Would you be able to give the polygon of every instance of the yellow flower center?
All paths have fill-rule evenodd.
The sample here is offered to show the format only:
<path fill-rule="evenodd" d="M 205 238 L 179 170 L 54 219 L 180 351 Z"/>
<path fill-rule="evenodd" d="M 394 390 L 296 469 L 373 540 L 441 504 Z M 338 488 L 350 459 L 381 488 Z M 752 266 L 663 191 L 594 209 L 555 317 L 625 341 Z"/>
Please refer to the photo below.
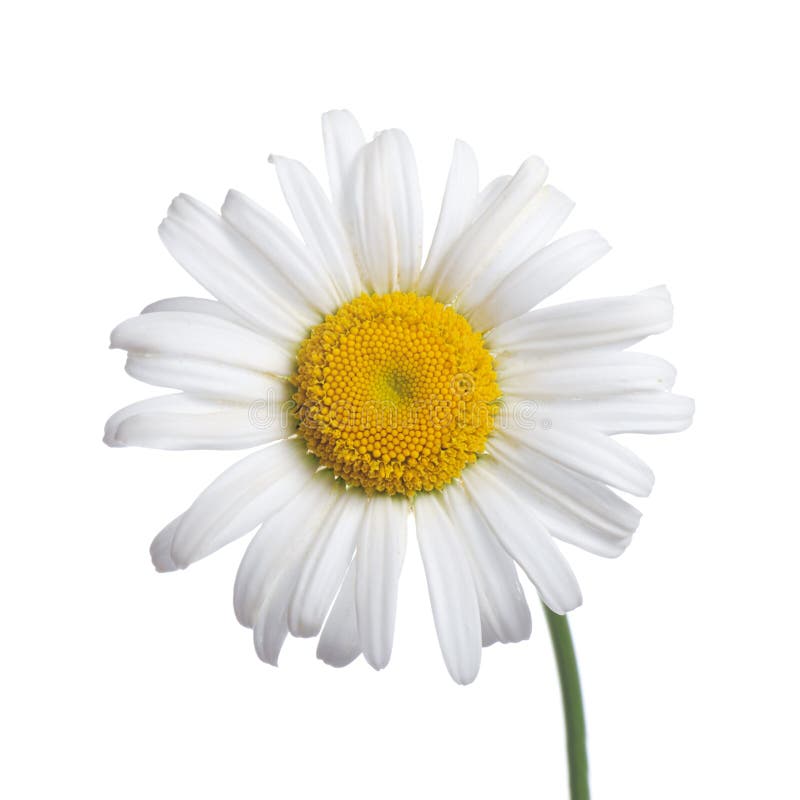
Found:
<path fill-rule="evenodd" d="M 460 314 L 427 296 L 397 292 L 383 295 L 363 295 L 344 305 L 314 328 L 299 349 L 297 371 L 293 378 L 298 428 L 310 451 L 349 485 L 362 486 L 366 492 L 406 493 L 443 488 L 482 452 L 492 427 L 499 394 L 492 358 L 481 337 Z"/>

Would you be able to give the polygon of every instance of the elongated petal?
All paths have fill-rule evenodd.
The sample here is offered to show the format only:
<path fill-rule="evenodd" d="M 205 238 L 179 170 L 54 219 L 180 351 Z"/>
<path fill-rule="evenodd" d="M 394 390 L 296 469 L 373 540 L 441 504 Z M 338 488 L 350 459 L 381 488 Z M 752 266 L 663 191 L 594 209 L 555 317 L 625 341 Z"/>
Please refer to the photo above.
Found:
<path fill-rule="evenodd" d="M 513 561 L 501 546 L 467 495 L 462 485 L 454 483 L 448 486 L 444 494 L 447 508 L 453 524 L 461 538 L 469 559 L 479 603 L 483 646 L 488 646 L 496 642 L 516 642 L 529 638 L 531 631 L 531 615 Z"/>
<path fill-rule="evenodd" d="M 524 162 L 513 178 L 495 200 L 463 233 L 445 255 L 441 268 L 441 276 L 433 290 L 434 295 L 443 302 L 449 302 L 462 291 L 476 272 L 490 263 L 524 218 L 536 194 L 542 186 L 548 170 L 541 159 L 533 157 Z"/>
<path fill-rule="evenodd" d="M 485 268 L 476 273 L 471 283 L 458 299 L 458 306 L 466 312 L 481 305 L 485 299 L 498 284 L 505 277 L 549 242 L 564 222 L 574 207 L 574 202 L 554 187 L 549 185 L 543 187 L 534 198 L 528 211 L 527 216 L 493 259 Z"/>
<path fill-rule="evenodd" d="M 565 467 L 535 448 L 536 432 L 516 429 L 510 425 L 498 431 L 489 444 L 489 448 L 501 462 L 505 460 L 514 464 L 521 480 L 529 485 L 533 490 L 565 508 L 576 517 L 580 518 L 618 538 L 628 537 L 637 530 L 641 517 L 641 512 L 616 494 L 605 485 Z"/>
<path fill-rule="evenodd" d="M 470 684 L 478 673 L 481 655 L 481 625 L 477 596 L 469 559 L 438 494 L 421 492 L 415 499 L 414 507 L 418 541 L 426 575 L 436 629 L 445 663 L 452 678 L 459 684 Z"/>
<path fill-rule="evenodd" d="M 375 292 L 384 293 L 398 289 L 407 290 L 414 284 L 420 266 L 422 234 L 422 212 L 416 164 L 411 146 L 405 134 L 398 130 L 383 131 L 359 152 L 352 170 L 346 207 L 347 221 L 357 260 L 369 289 Z"/>
<path fill-rule="evenodd" d="M 318 261 L 305 245 L 278 219 L 241 193 L 231 189 L 227 195 L 222 208 L 222 215 L 235 229 L 256 246 L 273 267 L 276 278 L 286 285 L 294 287 L 304 303 L 322 315 L 330 313 L 346 300 L 337 290 L 324 264 Z"/>
<path fill-rule="evenodd" d="M 450 168 L 444 192 L 438 221 L 419 283 L 419 291 L 424 294 L 430 293 L 439 281 L 444 256 L 474 217 L 478 194 L 478 164 L 474 153 L 468 144 L 458 139 L 455 144 Z"/>
<path fill-rule="evenodd" d="M 271 416 L 258 420 L 252 416 L 247 405 L 196 398 L 181 394 L 146 399 L 122 409 L 112 416 L 106 424 L 105 443 L 117 446 L 134 446 L 173 450 L 196 449 L 240 449 L 268 443 L 289 434 L 283 426 L 280 413 L 274 410 Z"/>
<path fill-rule="evenodd" d="M 625 447 L 609 437 L 594 430 L 585 425 L 561 423 L 557 426 L 548 427 L 542 426 L 527 430 L 519 428 L 513 431 L 514 438 L 520 445 L 538 452 L 567 468 L 593 479 L 637 496 L 647 496 L 653 488 L 654 476 L 649 467 L 637 456 Z"/>
<path fill-rule="evenodd" d="M 225 471 L 204 490 L 185 513 L 174 535 L 171 552 L 172 559 L 178 567 L 184 568 L 252 530 L 283 507 L 312 478 L 314 465 L 304 454 L 304 448 L 294 440 L 277 442 L 241 460 Z"/>
<path fill-rule="evenodd" d="M 665 391 L 671 389 L 675 379 L 675 368 L 661 358 L 641 353 L 605 351 L 592 351 L 548 358 L 530 360 L 523 358 L 501 359 L 498 371 L 505 396 L 511 397 L 538 398 L 553 397 L 582 397 L 648 391 Z"/>
<path fill-rule="evenodd" d="M 326 517 L 318 535 L 312 542 L 301 569 L 289 610 L 289 628 L 293 635 L 306 637 L 318 635 L 354 554 L 358 532 L 362 524 L 367 500 L 361 491 L 342 492 L 338 495 L 334 506 Z"/>
<path fill-rule="evenodd" d="M 293 370 L 293 361 L 287 350 L 255 332 L 222 318 L 190 312 L 164 311 L 144 314 L 124 321 L 112 331 L 110 346 L 138 354 L 154 354 L 192 357 L 279 375 L 289 375 Z"/>
<path fill-rule="evenodd" d="M 259 330 L 274 338 L 287 341 L 297 340 L 314 320 L 308 309 L 301 306 L 292 292 L 282 291 L 286 283 L 278 280 L 274 269 L 256 248 L 213 211 L 192 198 L 182 194 L 174 200 L 158 231 L 162 240 L 175 259 L 205 288 Z"/>
<path fill-rule="evenodd" d="M 250 544 L 237 577 L 237 591 L 242 581 L 249 587 L 244 606 L 236 606 L 251 622 L 253 627 L 253 643 L 260 659 L 276 666 L 288 629 L 289 603 L 294 593 L 299 575 L 311 544 L 318 535 L 323 515 L 330 508 L 336 488 L 330 474 L 317 477 L 306 490 L 275 519 L 263 527 Z"/>
<path fill-rule="evenodd" d="M 290 584 L 283 587 L 280 600 L 285 603 L 286 610 L 305 554 L 312 541 L 318 536 L 326 513 L 331 507 L 339 490 L 330 473 L 318 473 L 304 485 L 303 489 L 275 514 L 265 521 L 251 541 L 240 564 L 234 587 L 234 608 L 237 618 L 242 625 L 252 627 L 263 603 L 269 599 L 277 581 L 286 573 L 291 579 Z"/>
<path fill-rule="evenodd" d="M 163 299 L 152 303 L 142 309 L 141 314 L 172 311 L 197 313 L 220 318 L 244 327 L 253 328 L 250 324 L 226 305 L 219 301 L 206 298 L 182 297 L 172 297 Z"/>
<path fill-rule="evenodd" d="M 496 352 L 507 351 L 526 355 L 545 356 L 565 351 L 607 347 L 619 349 L 632 345 L 644 338 L 668 330 L 672 323 L 673 309 L 669 294 L 663 286 L 637 295 L 574 302 L 531 311 L 496 328 L 486 337 L 490 347 Z"/>
<path fill-rule="evenodd" d="M 357 567 L 355 558 L 350 565 L 339 592 L 323 628 L 317 647 L 317 657 L 327 664 L 337 668 L 346 666 L 361 654 L 361 645 L 358 628 L 356 605 L 356 587 Z"/>
<path fill-rule="evenodd" d="M 357 296 L 361 291 L 361 282 L 348 239 L 339 217 L 318 182 L 305 166 L 294 160 L 272 155 L 270 159 L 275 166 L 283 193 L 302 237 L 318 261 L 326 267 L 340 296 L 348 299 Z"/>
<path fill-rule="evenodd" d="M 332 198 L 335 207 L 341 212 L 344 205 L 344 193 L 349 181 L 349 175 L 358 152 L 363 148 L 365 141 L 363 133 L 356 119 L 348 110 L 332 110 L 322 116 L 322 129 L 324 146 Z"/>
<path fill-rule="evenodd" d="M 256 417 L 262 417 L 276 409 L 282 409 L 288 431 L 289 425 L 288 411 L 291 385 L 287 381 L 262 372 L 200 359 L 177 356 L 145 355 L 129 354 L 125 366 L 126 372 L 138 380 L 151 385 L 176 389 L 201 397 L 243 403 L 251 406 Z"/>
<path fill-rule="evenodd" d="M 181 514 L 165 527 L 153 540 L 150 547 L 150 554 L 152 562 L 157 572 L 170 572 L 178 569 L 171 556 L 171 548 L 175 532 L 184 514 Z"/>
<path fill-rule="evenodd" d="M 632 506 L 613 493 L 607 486 L 565 468 L 539 453 L 503 436 L 495 436 L 489 444 L 489 451 L 506 474 L 515 476 L 518 481 L 526 486 L 529 493 L 527 500 L 535 509 L 537 516 L 553 536 L 598 555 L 611 558 L 616 557 L 623 552 L 638 524 L 641 514 Z"/>
<path fill-rule="evenodd" d="M 506 189 L 514 176 L 508 175 L 501 175 L 490 181 L 477 195 L 473 217 L 473 220 L 477 219 L 489 209 Z"/>
<path fill-rule="evenodd" d="M 564 286 L 573 278 L 608 252 L 611 246 L 595 231 L 580 231 L 557 240 L 536 253 L 506 276 L 489 295 L 471 309 L 470 320 L 477 330 L 488 330 L 525 313 Z"/>
<path fill-rule="evenodd" d="M 525 501 L 524 493 L 519 491 L 497 479 L 491 468 L 498 466 L 486 457 L 465 471 L 462 475 L 469 497 L 481 513 L 485 521 L 509 555 L 520 565 L 535 586 L 544 603 L 556 613 L 563 614 L 577 607 L 581 602 L 580 590 L 574 575 L 565 559 L 555 545 L 551 537 Z"/>
<path fill-rule="evenodd" d="M 356 557 L 357 567 L 357 580 L 356 603 L 358 618 L 358 628 L 365 659 L 374 669 L 382 669 L 388 664 L 392 650 L 399 578 L 405 554 L 407 533 L 408 505 L 405 498 L 375 495 L 369 501 L 363 525 L 359 533 Z"/>
<path fill-rule="evenodd" d="M 667 433 L 685 430 L 691 423 L 695 405 L 693 399 L 667 392 L 640 392 L 631 394 L 594 397 L 580 400 L 550 400 L 540 405 L 540 416 L 549 420 L 553 425 L 568 424 L 584 424 L 606 434 L 640 433 L 644 434 Z"/>

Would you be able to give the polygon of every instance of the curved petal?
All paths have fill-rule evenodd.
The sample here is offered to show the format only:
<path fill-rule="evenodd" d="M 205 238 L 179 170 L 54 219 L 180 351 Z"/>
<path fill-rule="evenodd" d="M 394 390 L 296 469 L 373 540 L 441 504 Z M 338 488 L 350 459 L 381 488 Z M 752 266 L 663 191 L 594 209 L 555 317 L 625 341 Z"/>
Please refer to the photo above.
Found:
<path fill-rule="evenodd" d="M 464 471 L 462 477 L 470 498 L 482 515 L 485 521 L 509 555 L 519 564 L 536 587 L 543 602 L 556 613 L 563 614 L 577 607 L 581 602 L 581 594 L 576 580 L 566 560 L 557 548 L 549 534 L 525 501 L 525 497 L 498 479 L 491 468 L 497 464 L 484 458 Z"/>
<path fill-rule="evenodd" d="M 461 292 L 476 272 L 491 262 L 525 217 L 534 198 L 542 186 L 547 174 L 547 168 L 540 158 L 533 157 L 524 162 L 509 183 L 485 211 L 470 224 L 445 255 L 440 268 L 440 275 L 432 293 L 443 302 L 449 302 Z"/>
<path fill-rule="evenodd" d="M 454 146 L 453 154 L 445 188 L 438 221 L 419 282 L 419 292 L 428 295 L 438 283 L 444 256 L 474 217 L 478 194 L 478 164 L 474 153 L 467 143 L 457 140 Z"/>
<path fill-rule="evenodd" d="M 535 433 L 526 436 L 524 431 L 515 430 L 512 425 L 497 432 L 488 444 L 488 448 L 498 460 L 512 463 L 521 481 L 529 485 L 534 491 L 566 509 L 573 515 L 606 532 L 617 539 L 627 537 L 635 532 L 641 519 L 641 512 L 602 483 L 587 477 L 563 466 L 538 450 L 532 444 Z"/>
<path fill-rule="evenodd" d="M 357 261 L 369 290 L 378 293 L 385 293 L 399 289 L 405 291 L 411 288 L 419 272 L 422 242 L 422 209 L 416 164 L 410 142 L 401 130 L 389 130 L 381 133 L 371 142 L 360 150 L 353 166 L 345 205 L 347 225 L 352 241 Z"/>
<path fill-rule="evenodd" d="M 322 115 L 322 126 L 323 140 L 333 204 L 342 213 L 344 202 L 345 188 L 348 184 L 350 172 L 356 157 L 365 144 L 364 135 L 355 117 L 348 110 L 332 110 Z"/>
<path fill-rule="evenodd" d="M 197 313 L 220 318 L 251 329 L 251 325 L 221 301 L 205 298 L 183 297 L 172 297 L 163 299 L 152 303 L 142 309 L 141 314 L 172 311 Z"/>
<path fill-rule="evenodd" d="M 608 348 L 621 349 L 637 343 L 645 337 L 663 332 L 671 327 L 673 315 L 671 299 L 664 286 L 635 295 L 573 302 L 534 310 L 496 327 L 486 338 L 493 351 L 539 356 L 547 356 L 561 352 L 594 348 Z"/>
<path fill-rule="evenodd" d="M 478 218 L 490 208 L 501 194 L 505 191 L 514 176 L 508 175 L 501 175 L 489 182 L 477 195 L 473 217 L 473 220 Z"/>
<path fill-rule="evenodd" d="M 529 638 L 531 631 L 531 617 L 528 605 L 513 562 L 486 525 L 482 517 L 469 499 L 462 485 L 454 483 L 446 488 L 444 495 L 449 515 L 462 540 L 469 559 L 476 588 L 480 612 L 483 646 L 488 646 L 496 642 L 517 642 Z"/>
<path fill-rule="evenodd" d="M 557 240 L 543 248 L 521 264 L 503 279 L 493 291 L 471 310 L 469 317 L 473 326 L 479 330 L 488 330 L 525 313 L 564 286 L 573 278 L 608 252 L 611 246 L 595 231 L 580 231 Z"/>
<path fill-rule="evenodd" d="M 288 433 L 278 412 L 256 419 L 247 405 L 200 399 L 182 394 L 175 394 L 140 401 L 118 411 L 106 423 L 104 442 L 114 446 L 134 446 L 173 450 L 196 449 L 244 449 L 285 437 Z"/>
<path fill-rule="evenodd" d="M 366 506 L 366 496 L 357 490 L 340 492 L 318 535 L 311 544 L 301 569 L 289 609 L 289 628 L 293 635 L 307 637 L 319 634 L 326 616 L 331 606 L 354 554 L 358 532 L 361 526 Z"/>
<path fill-rule="evenodd" d="M 266 520 L 251 541 L 240 563 L 234 586 L 234 608 L 238 621 L 244 626 L 253 627 L 262 606 L 268 601 L 282 604 L 285 615 L 305 553 L 315 537 L 319 535 L 325 515 L 340 491 L 330 472 L 315 473 L 302 490 L 276 513 Z M 278 591 L 276 584 L 284 578 L 289 578 Z"/>
<path fill-rule="evenodd" d="M 524 485 L 529 493 L 527 500 L 535 509 L 538 517 L 553 536 L 600 556 L 612 558 L 621 554 L 627 546 L 641 519 L 640 512 L 613 493 L 607 486 L 565 468 L 539 453 L 500 436 L 494 436 L 488 449 L 506 475 L 515 477 L 516 481 Z"/>
<path fill-rule="evenodd" d="M 272 155 L 269 160 L 275 165 L 279 181 L 285 198 L 302 237 L 320 264 L 324 265 L 331 276 L 340 296 L 347 299 L 352 299 L 361 293 L 362 286 L 349 241 L 339 218 L 318 182 L 306 167 L 296 160 Z"/>
<path fill-rule="evenodd" d="M 285 291 L 286 285 L 255 247 L 212 210 L 187 195 L 180 195 L 173 202 L 164 221 L 159 228 L 159 235 L 174 258 L 207 290 L 258 329 L 275 338 L 286 341 L 300 340 L 315 318 L 308 308 L 303 306 L 292 291 Z"/>
<path fill-rule="evenodd" d="M 283 284 L 294 287 L 307 305 L 318 313 L 324 315 L 336 309 L 346 299 L 337 291 L 332 278 L 325 266 L 314 257 L 305 245 L 279 220 L 240 192 L 229 190 L 222 208 L 222 215 L 228 222 L 257 248 L 274 268 L 276 276 Z"/>
<path fill-rule="evenodd" d="M 365 658 L 372 667 L 379 670 L 387 666 L 391 654 L 394 632 L 399 578 L 406 550 L 408 503 L 404 497 L 381 495 L 373 495 L 368 502 L 365 518 L 359 533 L 356 556 L 357 571 L 356 590 L 356 604 L 360 639 Z"/>
<path fill-rule="evenodd" d="M 504 395 L 508 397 L 540 398 L 551 397 L 581 397 L 647 391 L 665 391 L 671 389 L 675 379 L 675 370 L 672 365 L 658 357 L 642 353 L 606 351 L 585 351 L 550 358 L 529 360 L 518 357 L 499 359 L 498 370 Z"/>
<path fill-rule="evenodd" d="M 535 429 L 507 428 L 505 432 L 519 445 L 536 451 L 569 469 L 596 480 L 637 496 L 647 496 L 652 489 L 654 478 L 652 471 L 641 459 L 625 447 L 609 437 L 582 424 L 561 424 L 551 427 L 540 426 Z"/>
<path fill-rule="evenodd" d="M 112 332 L 110 338 L 110 348 L 122 349 L 138 354 L 156 354 L 198 358 L 279 375 L 291 375 L 294 366 L 293 361 L 287 350 L 255 332 L 221 318 L 190 312 L 160 311 L 147 313 L 120 323 Z"/>
<path fill-rule="evenodd" d="M 260 417 L 278 407 L 288 413 L 291 390 L 289 382 L 265 373 L 208 360 L 178 356 L 146 355 L 129 354 L 124 368 L 129 375 L 147 384 L 180 390 L 201 397 L 243 403 L 251 407 L 255 416 Z M 289 424 L 288 416 L 285 412 L 287 428 Z"/>
<path fill-rule="evenodd" d="M 361 642 L 358 629 L 356 606 L 356 587 L 357 567 L 355 558 L 350 565 L 339 592 L 323 628 L 317 647 L 317 657 L 328 665 L 339 668 L 347 665 L 357 658 L 361 651 Z"/>
<path fill-rule="evenodd" d="M 171 556 L 171 548 L 175 532 L 184 514 L 181 514 L 165 527 L 153 540 L 150 547 L 150 552 L 151 560 L 157 572 L 170 572 L 178 569 Z"/>
<path fill-rule="evenodd" d="M 468 287 L 458 299 L 458 306 L 466 311 L 478 307 L 498 284 L 505 277 L 549 242 L 564 222 L 574 207 L 574 202 L 553 186 L 547 185 L 542 188 L 533 199 L 526 218 L 485 268 L 476 273 Z"/>
<path fill-rule="evenodd" d="M 260 659 L 276 666 L 288 629 L 289 604 L 309 548 L 318 535 L 323 516 L 330 507 L 337 492 L 337 487 L 330 474 L 317 474 L 316 479 L 278 515 L 263 526 L 250 544 L 237 574 L 235 593 L 237 615 L 243 623 L 253 626 L 253 642 Z"/>
<path fill-rule="evenodd" d="M 226 470 L 203 491 L 185 513 L 175 532 L 171 548 L 171 558 L 179 568 L 184 568 L 249 532 L 284 506 L 312 478 L 315 465 L 305 454 L 305 447 L 294 440 L 283 440 L 275 443 L 246 457 Z"/>
<path fill-rule="evenodd" d="M 429 492 L 418 494 L 415 499 L 414 510 L 418 540 L 428 585 L 434 620 L 441 649 L 448 671 L 458 684 L 469 684 L 474 680 L 480 667 L 481 651 L 481 622 L 477 596 L 469 559 L 438 494 Z"/>

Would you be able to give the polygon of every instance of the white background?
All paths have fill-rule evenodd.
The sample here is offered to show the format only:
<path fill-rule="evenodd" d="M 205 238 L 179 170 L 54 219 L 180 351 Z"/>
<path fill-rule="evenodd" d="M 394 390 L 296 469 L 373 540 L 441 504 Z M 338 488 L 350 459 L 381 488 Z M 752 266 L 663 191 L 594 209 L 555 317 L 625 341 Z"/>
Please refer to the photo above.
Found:
<path fill-rule="evenodd" d="M 154 231 L 173 195 L 184 190 L 218 207 L 230 185 L 285 215 L 267 154 L 282 152 L 323 168 L 318 115 L 332 106 L 353 109 L 368 131 L 403 126 L 416 145 L 430 237 L 455 136 L 472 143 L 486 178 L 512 170 L 531 152 L 549 161 L 552 181 L 579 203 L 566 229 L 595 226 L 612 241 L 614 251 L 556 299 L 608 295 L 668 283 L 676 305 L 676 328 L 647 347 L 679 365 L 677 391 L 697 397 L 696 425 L 686 433 L 634 442 L 659 476 L 639 533 L 623 558 L 610 562 L 570 550 L 586 603 L 572 615 L 585 688 L 596 799 L 798 797 L 797 514 L 798 185 L 797 26 L 791 3 L 421 3 L 358 3 L 21 3 L 2 13 L 2 111 L 3 427 L 2 676 L 0 795 L 11 798 L 400 798 L 567 797 L 558 688 L 542 618 L 535 605 L 532 641 L 485 651 L 479 680 L 465 689 L 452 684 L 440 660 L 416 545 L 408 549 L 394 654 L 389 669 L 376 674 L 362 661 L 335 671 L 314 660 L 315 642 L 290 640 L 277 670 L 261 664 L 231 610 L 232 581 L 244 541 L 179 574 L 156 575 L 148 560 L 149 539 L 236 455 L 110 450 L 101 445 L 102 423 L 115 408 L 154 393 L 123 375 L 123 355 L 106 350 L 108 330 L 154 299 L 199 291 L 162 248 Z"/>

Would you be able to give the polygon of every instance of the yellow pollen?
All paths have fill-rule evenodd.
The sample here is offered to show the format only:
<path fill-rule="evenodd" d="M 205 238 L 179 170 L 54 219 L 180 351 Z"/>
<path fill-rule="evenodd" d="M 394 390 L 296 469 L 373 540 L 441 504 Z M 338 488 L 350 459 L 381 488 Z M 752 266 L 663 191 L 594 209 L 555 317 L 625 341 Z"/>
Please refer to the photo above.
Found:
<path fill-rule="evenodd" d="M 499 395 L 492 359 L 481 337 L 460 314 L 427 296 L 399 292 L 381 295 L 361 295 L 315 326 L 299 349 L 294 384 L 298 431 L 314 454 L 348 484 L 362 487 L 367 493 L 377 492 L 410 494 L 442 488 L 482 453 L 496 413 Z"/>

